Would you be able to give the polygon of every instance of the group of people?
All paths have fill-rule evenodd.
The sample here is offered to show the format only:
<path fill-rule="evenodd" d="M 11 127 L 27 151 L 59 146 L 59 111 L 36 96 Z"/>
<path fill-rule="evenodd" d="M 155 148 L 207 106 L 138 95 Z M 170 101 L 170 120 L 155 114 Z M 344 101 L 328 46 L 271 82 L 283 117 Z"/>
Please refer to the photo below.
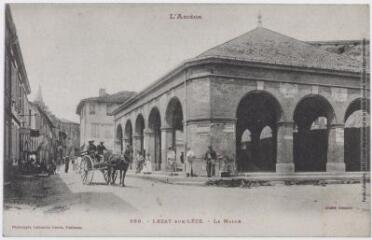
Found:
<path fill-rule="evenodd" d="M 54 163 L 54 161 L 50 161 L 50 162 L 48 165 L 41 161 L 40 160 L 36 155 L 37 154 L 30 154 L 28 158 L 27 158 L 22 162 L 21 171 L 21 172 L 25 174 L 34 173 L 47 173 L 51 175 L 55 173 L 56 167 L 56 166 Z"/>
<path fill-rule="evenodd" d="M 204 156 L 204 158 L 206 165 L 207 176 L 210 177 L 215 176 L 215 168 L 217 159 L 217 155 L 215 151 L 212 146 L 209 146 L 207 151 Z M 187 177 L 191 177 L 195 176 L 195 175 L 193 167 L 193 163 L 195 159 L 195 155 L 193 151 L 192 151 L 190 147 L 187 147 L 186 156 L 186 161 L 184 161 L 185 156 L 183 152 L 181 152 L 180 156 L 180 160 L 181 164 L 185 164 L 186 171 L 186 175 Z M 167 155 L 167 159 L 169 167 L 171 171 L 177 171 L 176 157 L 176 153 L 174 149 L 170 146 L 168 149 Z"/>
<path fill-rule="evenodd" d="M 125 149 L 124 156 L 125 158 L 134 163 L 134 167 L 135 173 L 141 173 L 148 174 L 152 173 L 152 162 L 151 155 L 143 150 L 138 150 L 133 157 L 133 151 L 131 145 L 128 144 Z M 181 164 L 185 164 L 186 176 L 191 177 L 195 176 L 193 165 L 196 158 L 194 153 L 189 146 L 186 150 L 186 156 L 183 151 L 180 154 L 180 160 Z M 210 177 L 215 176 L 215 168 L 217 160 L 217 156 L 216 152 L 210 144 L 204 156 L 206 167 L 207 176 Z M 88 154 L 99 162 L 103 160 L 103 156 L 105 151 L 107 151 L 103 141 L 98 145 L 95 145 L 92 139 L 87 146 L 87 154 Z M 177 172 L 176 150 L 169 146 L 167 154 L 167 162 L 169 170 L 173 172 Z M 65 161 L 65 172 L 68 172 L 70 158 L 66 156 Z M 67 151 L 67 156 L 70 156 L 69 151 Z"/>
<path fill-rule="evenodd" d="M 180 157 L 180 162 L 181 164 L 185 164 L 186 175 L 187 177 L 191 177 L 195 176 L 193 169 L 193 163 L 195 159 L 195 155 L 193 151 L 192 151 L 190 147 L 187 147 L 186 156 L 186 162 L 184 152 L 181 152 Z M 167 160 L 169 168 L 172 172 L 176 172 L 177 170 L 176 152 L 175 152 L 174 148 L 170 147 L 168 149 L 167 156 Z"/>
<path fill-rule="evenodd" d="M 101 141 L 99 145 L 96 146 L 94 143 L 94 140 L 90 140 L 89 142 L 88 140 L 88 146 L 86 147 L 86 151 L 88 155 L 97 161 L 98 163 L 103 161 L 103 157 L 106 150 L 107 151 L 103 141 Z M 65 167 L 64 169 L 65 173 L 68 173 L 70 166 L 70 161 L 73 165 L 74 164 L 75 158 L 74 147 L 70 139 L 68 137 L 67 141 L 65 153 L 63 158 Z M 85 146 L 81 147 L 84 148 L 84 147 Z"/>
<path fill-rule="evenodd" d="M 89 140 L 88 143 L 87 152 L 92 158 L 97 159 L 98 163 L 99 162 L 104 159 L 103 158 L 104 151 L 106 151 L 107 150 L 105 146 L 103 141 L 102 140 L 98 146 L 97 147 L 94 143 L 94 140 Z"/>
<path fill-rule="evenodd" d="M 144 150 L 142 151 L 137 151 L 137 153 L 135 157 L 136 169 L 136 173 L 141 173 L 148 174 L 152 173 L 152 167 L 151 156 L 148 152 L 146 155 Z"/>

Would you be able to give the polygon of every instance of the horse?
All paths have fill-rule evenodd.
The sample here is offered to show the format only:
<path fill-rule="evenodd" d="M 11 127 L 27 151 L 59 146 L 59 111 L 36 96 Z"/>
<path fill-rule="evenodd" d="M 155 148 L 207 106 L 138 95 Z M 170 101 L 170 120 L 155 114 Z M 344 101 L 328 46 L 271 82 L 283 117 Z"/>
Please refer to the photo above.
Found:
<path fill-rule="evenodd" d="M 129 159 L 122 154 L 112 154 L 111 152 L 107 152 L 105 155 L 106 162 L 107 160 L 110 165 L 108 175 L 110 179 L 110 181 L 109 179 L 110 184 L 115 184 L 115 180 L 116 180 L 115 176 L 115 172 L 118 170 L 120 171 L 119 174 L 120 172 L 119 184 L 123 187 L 126 185 L 124 184 L 126 173 L 129 166 Z"/>

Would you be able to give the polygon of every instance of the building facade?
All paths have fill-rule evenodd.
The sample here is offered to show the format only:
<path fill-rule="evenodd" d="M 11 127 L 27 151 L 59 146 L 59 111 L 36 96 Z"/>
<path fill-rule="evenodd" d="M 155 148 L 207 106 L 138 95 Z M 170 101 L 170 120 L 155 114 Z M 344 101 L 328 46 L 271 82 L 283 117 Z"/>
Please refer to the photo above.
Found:
<path fill-rule="evenodd" d="M 89 140 L 94 140 L 96 145 L 97 144 L 102 141 L 103 141 L 107 149 L 113 149 L 114 143 L 114 126 L 113 117 L 109 115 L 110 112 L 135 94 L 134 92 L 123 91 L 118 93 L 112 94 L 107 94 L 104 89 L 99 89 L 99 97 L 94 97 L 81 100 L 78 105 L 76 112 L 80 117 L 80 146 L 87 146 Z"/>
<path fill-rule="evenodd" d="M 166 157 L 168 147 L 176 148 L 177 164 L 183 169 L 179 157 L 188 145 L 195 153 L 194 171 L 199 175 L 206 175 L 204 155 L 211 144 L 222 160 L 233 163 L 234 172 L 240 172 L 338 172 L 367 170 L 362 167 L 361 156 L 357 158 L 351 153 L 360 152 L 360 133 L 368 131 L 369 124 L 365 122 L 356 132 L 345 129 L 345 124 L 351 115 L 361 111 L 363 115 L 369 115 L 369 72 L 368 68 L 361 78 L 363 66 L 361 61 L 351 57 L 327 51 L 319 47 L 281 34 L 262 27 L 257 28 L 223 44 L 210 49 L 193 59 L 186 61 L 113 111 L 116 131 L 116 140 L 115 149 L 120 150 L 131 144 L 135 151 L 145 151 L 151 154 L 154 170 L 168 171 Z M 216 170 L 222 170 L 224 163 L 217 161 Z M 353 141 L 359 143 L 351 147 Z M 361 79 L 365 80 L 365 84 L 361 84 Z"/>
<path fill-rule="evenodd" d="M 29 129 L 31 116 L 28 104 L 28 95 L 30 94 L 31 90 L 23 60 L 22 53 L 19 44 L 15 26 L 14 24 L 9 5 L 6 5 L 5 12 L 5 37 L 4 88 L 4 178 L 8 179 L 11 171 L 16 169 L 21 160 L 27 158 L 26 152 L 28 151 L 30 137 L 30 133 Z"/>
<path fill-rule="evenodd" d="M 57 145 L 56 149 L 59 149 L 57 160 L 58 163 L 62 163 L 64 154 L 63 150 L 66 149 L 67 143 L 69 139 L 73 145 L 75 154 L 79 154 L 80 150 L 80 128 L 79 124 L 69 120 L 57 117 L 51 112 L 46 104 L 43 99 L 42 90 L 41 86 L 39 86 L 37 94 L 35 99 L 34 104 L 38 106 L 47 118 L 53 127 L 53 131 L 54 131 L 53 135 L 56 139 L 53 141 L 55 145 Z"/>
<path fill-rule="evenodd" d="M 68 139 L 68 137 L 71 141 L 75 149 L 75 152 L 78 153 L 80 148 L 80 124 L 66 119 L 60 119 L 58 120 L 56 128 L 58 129 L 60 138 Z"/>
<path fill-rule="evenodd" d="M 30 142 L 29 155 L 33 155 L 38 161 L 45 166 L 48 166 L 52 161 L 56 161 L 57 156 L 57 152 L 58 138 L 55 130 L 56 128 L 52 121 L 48 115 L 45 111 L 38 103 L 34 103 L 30 102 L 31 117 L 30 134 Z"/>

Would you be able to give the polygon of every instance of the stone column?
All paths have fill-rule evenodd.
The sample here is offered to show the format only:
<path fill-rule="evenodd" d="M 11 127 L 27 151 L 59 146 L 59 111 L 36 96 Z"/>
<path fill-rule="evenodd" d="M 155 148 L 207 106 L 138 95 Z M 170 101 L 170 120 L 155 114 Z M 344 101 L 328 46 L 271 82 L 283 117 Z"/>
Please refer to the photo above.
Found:
<path fill-rule="evenodd" d="M 128 144 L 129 146 L 129 138 L 125 136 L 123 138 L 123 152 L 125 152 L 125 149 L 126 151 Z"/>
<path fill-rule="evenodd" d="M 281 173 L 283 173 L 294 172 L 295 170 L 293 159 L 293 131 L 294 123 L 292 122 L 279 122 L 277 125 L 277 157 L 276 172 Z"/>
<path fill-rule="evenodd" d="M 133 156 L 136 156 L 137 155 L 137 151 L 141 150 L 141 140 L 142 136 L 140 135 L 134 135 L 133 138 Z"/>
<path fill-rule="evenodd" d="M 146 156 L 147 158 L 147 154 L 150 154 L 152 163 L 152 165 L 153 169 L 155 165 L 154 146 L 154 135 L 153 131 L 147 128 L 144 131 L 144 147 L 146 154 L 145 158 Z"/>
<path fill-rule="evenodd" d="M 332 124 L 329 130 L 328 138 L 328 142 L 327 163 L 326 168 L 327 172 L 345 172 L 344 151 L 344 125 L 342 124 Z"/>
<path fill-rule="evenodd" d="M 114 141 L 114 148 L 113 149 L 114 153 L 120 153 L 120 139 L 115 138 Z"/>
<path fill-rule="evenodd" d="M 149 153 L 149 149 L 150 139 L 152 131 L 150 129 L 146 128 L 145 130 L 144 128 L 144 132 L 143 149 L 145 150 L 146 154 Z"/>
<path fill-rule="evenodd" d="M 165 127 L 161 128 L 161 153 L 162 157 L 161 168 L 162 171 L 166 171 L 168 163 L 167 162 L 167 156 L 168 146 L 169 148 L 172 144 L 172 131 L 173 129 L 168 127 Z"/>

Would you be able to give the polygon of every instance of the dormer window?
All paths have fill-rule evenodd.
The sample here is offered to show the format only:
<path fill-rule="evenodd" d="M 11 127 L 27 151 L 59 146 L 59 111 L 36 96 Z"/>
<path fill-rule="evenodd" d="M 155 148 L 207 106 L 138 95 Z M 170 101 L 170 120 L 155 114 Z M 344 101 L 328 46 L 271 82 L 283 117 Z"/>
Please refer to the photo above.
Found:
<path fill-rule="evenodd" d="M 92 115 L 96 114 L 95 113 L 95 104 L 89 104 L 89 113 Z"/>

